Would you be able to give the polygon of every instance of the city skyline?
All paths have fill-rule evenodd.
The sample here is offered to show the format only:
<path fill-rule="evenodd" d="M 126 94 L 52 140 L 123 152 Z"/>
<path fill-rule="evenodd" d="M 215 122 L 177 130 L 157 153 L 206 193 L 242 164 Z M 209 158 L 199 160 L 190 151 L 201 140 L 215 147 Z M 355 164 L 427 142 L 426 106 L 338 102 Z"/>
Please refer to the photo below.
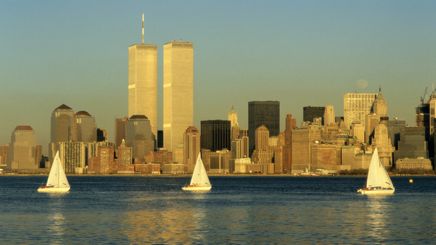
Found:
<path fill-rule="evenodd" d="M 403 1 L 376 3 L 357 3 L 350 5 L 343 1 L 331 1 L 338 9 L 326 6 L 321 2 L 310 3 L 296 2 L 228 2 L 220 3 L 173 3 L 169 11 L 178 14 L 166 19 L 158 14 L 167 4 L 154 3 L 150 9 L 145 3 L 107 4 L 103 6 L 92 2 L 86 9 L 79 2 L 60 5 L 45 3 L 31 3 L 24 7 L 21 3 L 8 2 L 0 11 L 0 28 L 6 32 L 1 39 L 0 77 L 3 87 L 0 93 L 0 108 L 3 116 L 0 122 L 0 144 L 7 144 L 16 125 L 31 125 L 39 142 L 46 151 L 50 135 L 50 113 L 62 103 L 94 115 L 98 127 L 110 131 L 110 140 L 115 141 L 115 118 L 127 115 L 127 47 L 141 41 L 141 13 L 145 12 L 145 42 L 156 43 L 158 50 L 158 128 L 162 130 L 162 56 L 164 43 L 176 39 L 191 41 L 195 45 L 194 106 L 194 123 L 198 129 L 200 120 L 224 119 L 233 104 L 239 116 L 241 128 L 248 128 L 248 102 L 254 100 L 280 100 L 280 121 L 283 123 L 286 113 L 292 113 L 300 125 L 303 106 L 322 106 L 333 104 L 337 116 L 343 114 L 343 95 L 348 92 L 376 92 L 380 85 L 390 108 L 389 116 L 407 120 L 408 124 L 414 125 L 415 109 L 426 87 L 436 80 L 436 50 L 431 44 L 436 42 L 436 35 L 430 31 L 436 26 L 431 11 L 435 3 L 428 2 L 410 3 Z M 312 19 L 303 15 L 312 10 L 320 17 Z M 48 12 L 45 17 L 39 16 L 39 9 Z M 169 25 L 178 19 L 176 27 Z M 202 24 L 201 18 L 208 19 Z M 88 18 L 79 18 L 82 14 Z"/>

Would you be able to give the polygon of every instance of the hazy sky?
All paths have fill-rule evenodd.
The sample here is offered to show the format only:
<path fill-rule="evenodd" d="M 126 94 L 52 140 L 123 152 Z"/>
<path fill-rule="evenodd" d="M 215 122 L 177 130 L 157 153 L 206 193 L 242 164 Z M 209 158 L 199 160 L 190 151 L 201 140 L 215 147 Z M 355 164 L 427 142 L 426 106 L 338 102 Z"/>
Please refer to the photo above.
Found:
<path fill-rule="evenodd" d="M 195 123 L 205 119 L 225 119 L 232 104 L 238 112 L 242 128 L 247 126 L 247 102 L 251 100 L 279 100 L 281 104 L 281 124 L 283 129 L 285 113 L 293 113 L 301 123 L 303 106 L 333 104 L 337 115 L 343 115 L 343 93 L 358 91 L 376 92 L 380 84 L 389 105 L 389 114 L 406 120 L 410 125 L 414 125 L 414 109 L 427 86 L 431 89 L 436 80 L 436 1 L 369 0 L 365 1 L 310 1 L 255 1 L 251 0 L 205 1 L 56 1 L 25 1 L 3 0 L 0 5 L 0 144 L 9 142 L 12 130 L 19 124 L 30 124 L 35 130 L 45 152 L 50 135 L 50 114 L 58 105 L 65 103 L 76 111 L 84 109 L 96 117 L 98 127 L 105 128 L 114 136 L 114 118 L 127 114 L 127 47 L 140 41 L 141 13 L 145 14 L 145 41 L 159 46 L 159 64 L 162 65 L 162 44 L 173 39 L 192 40 L 195 51 Z M 365 90 L 358 87 L 365 81 L 369 84 Z M 162 74 L 160 70 L 158 87 L 162 87 Z M 159 111 L 160 122 L 163 114 Z"/>

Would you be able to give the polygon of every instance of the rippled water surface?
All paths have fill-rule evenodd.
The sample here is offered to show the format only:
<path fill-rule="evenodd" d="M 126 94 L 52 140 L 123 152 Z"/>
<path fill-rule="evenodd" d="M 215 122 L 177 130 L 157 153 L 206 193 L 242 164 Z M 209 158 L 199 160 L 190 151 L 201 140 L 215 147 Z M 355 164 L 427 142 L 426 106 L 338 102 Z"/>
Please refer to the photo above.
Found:
<path fill-rule="evenodd" d="M 408 184 L 408 178 L 398 177 L 392 179 L 397 190 L 395 195 L 383 197 L 367 197 L 356 194 L 355 190 L 365 182 L 365 178 L 349 177 L 322 177 L 308 178 L 286 177 L 212 177 L 213 191 L 206 194 L 183 193 L 179 188 L 189 180 L 187 178 L 147 177 L 69 177 L 72 188 L 70 193 L 63 195 L 53 195 L 37 193 L 36 188 L 45 181 L 45 177 L 0 177 L 0 244 L 25 244 L 30 243 L 53 244 L 77 244 L 102 243 L 125 244 L 160 243 L 217 243 L 256 244 L 351 243 L 432 244 L 436 238 L 436 177 L 414 177 L 414 184 Z"/>

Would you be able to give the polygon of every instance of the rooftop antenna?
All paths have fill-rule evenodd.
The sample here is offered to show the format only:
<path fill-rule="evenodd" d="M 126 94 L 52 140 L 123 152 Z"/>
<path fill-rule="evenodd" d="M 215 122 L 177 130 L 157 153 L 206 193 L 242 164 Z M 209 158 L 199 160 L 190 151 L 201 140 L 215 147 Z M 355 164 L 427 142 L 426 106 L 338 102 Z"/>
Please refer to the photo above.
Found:
<path fill-rule="evenodd" d="M 141 39 L 143 45 L 144 43 L 144 12 L 142 15 L 142 24 L 141 35 Z"/>

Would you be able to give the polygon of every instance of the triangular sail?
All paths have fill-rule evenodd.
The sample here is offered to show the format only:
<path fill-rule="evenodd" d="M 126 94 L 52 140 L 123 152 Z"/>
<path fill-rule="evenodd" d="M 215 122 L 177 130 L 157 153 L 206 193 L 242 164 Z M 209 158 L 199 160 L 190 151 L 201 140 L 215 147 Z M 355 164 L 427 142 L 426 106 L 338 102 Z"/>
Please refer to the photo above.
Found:
<path fill-rule="evenodd" d="M 392 182 L 385 168 L 380 161 L 377 148 L 376 148 L 372 156 L 369 168 L 367 180 L 367 187 L 377 187 L 388 188 L 392 188 L 394 187 Z"/>
<path fill-rule="evenodd" d="M 61 188 L 70 187 L 69 183 L 66 176 L 65 172 L 63 168 L 62 163 L 59 157 L 59 152 L 57 152 L 53 161 L 49 175 L 47 182 L 47 186 L 55 187 L 57 188 Z"/>
<path fill-rule="evenodd" d="M 196 164 L 194 168 L 193 174 L 191 180 L 190 185 L 203 186 L 211 186 L 206 170 L 202 161 L 201 158 L 200 153 L 197 158 Z"/>

